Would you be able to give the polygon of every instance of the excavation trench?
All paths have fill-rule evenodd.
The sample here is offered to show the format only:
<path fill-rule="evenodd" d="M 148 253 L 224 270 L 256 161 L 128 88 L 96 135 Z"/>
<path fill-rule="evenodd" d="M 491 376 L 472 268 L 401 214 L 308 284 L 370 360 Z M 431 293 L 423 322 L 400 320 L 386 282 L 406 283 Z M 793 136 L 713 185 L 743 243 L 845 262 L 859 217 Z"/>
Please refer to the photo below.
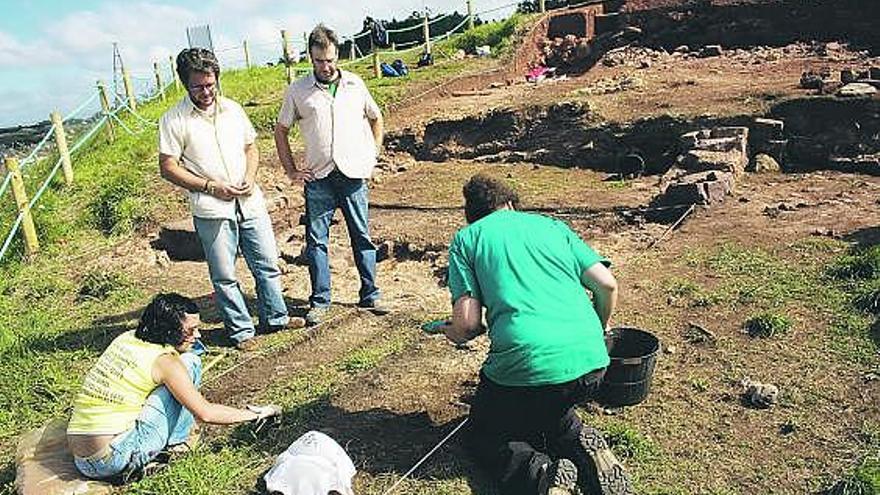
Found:
<path fill-rule="evenodd" d="M 827 169 L 880 175 L 880 100 L 869 98 L 845 99 L 827 96 L 793 99 L 777 103 L 765 116 L 745 115 L 721 118 L 709 117 L 690 119 L 669 116 L 653 117 L 624 124 L 603 122 L 585 106 L 577 103 L 562 103 L 549 106 L 494 110 L 481 115 L 452 120 L 434 120 L 419 130 L 410 129 L 390 135 L 387 146 L 390 150 L 409 153 L 417 160 L 439 162 L 454 160 L 469 160 L 488 163 L 529 163 L 566 168 L 581 168 L 625 176 L 662 174 L 672 166 L 682 151 L 680 136 L 686 132 L 729 126 L 751 126 L 756 116 L 782 120 L 785 125 L 778 159 L 787 173 Z"/>

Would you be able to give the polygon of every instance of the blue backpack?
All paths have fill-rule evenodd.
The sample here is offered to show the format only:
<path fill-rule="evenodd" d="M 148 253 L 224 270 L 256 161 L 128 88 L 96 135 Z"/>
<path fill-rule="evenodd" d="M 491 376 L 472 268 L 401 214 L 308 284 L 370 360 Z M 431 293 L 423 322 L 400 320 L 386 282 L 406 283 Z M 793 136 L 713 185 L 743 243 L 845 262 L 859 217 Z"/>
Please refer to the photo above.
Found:
<path fill-rule="evenodd" d="M 383 61 L 380 65 L 381 74 L 385 77 L 398 77 L 402 75 L 390 65 Z"/>
<path fill-rule="evenodd" d="M 408 68 L 405 64 L 401 59 L 397 59 L 392 62 L 391 66 L 400 76 L 404 76 L 408 75 Z"/>

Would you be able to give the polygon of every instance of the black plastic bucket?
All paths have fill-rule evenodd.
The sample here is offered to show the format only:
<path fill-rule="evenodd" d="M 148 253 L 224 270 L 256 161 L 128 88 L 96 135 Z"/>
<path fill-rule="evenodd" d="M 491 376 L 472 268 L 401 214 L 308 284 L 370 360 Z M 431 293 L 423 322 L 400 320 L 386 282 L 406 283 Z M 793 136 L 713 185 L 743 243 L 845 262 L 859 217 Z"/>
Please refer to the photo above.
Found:
<path fill-rule="evenodd" d="M 607 369 L 596 399 L 603 405 L 614 407 L 635 405 L 643 401 L 648 395 L 657 356 L 660 349 L 659 339 L 645 330 L 629 327 L 619 327 L 611 330 L 605 339 L 611 361 Z"/>

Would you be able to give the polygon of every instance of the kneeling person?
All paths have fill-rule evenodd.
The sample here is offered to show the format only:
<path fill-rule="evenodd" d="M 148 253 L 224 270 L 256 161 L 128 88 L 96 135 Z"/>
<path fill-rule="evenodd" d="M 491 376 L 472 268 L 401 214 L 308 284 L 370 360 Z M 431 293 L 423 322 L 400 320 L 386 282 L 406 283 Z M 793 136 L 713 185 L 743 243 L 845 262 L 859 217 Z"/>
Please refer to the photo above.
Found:
<path fill-rule="evenodd" d="M 69 445 L 77 468 L 84 476 L 97 479 L 112 477 L 120 473 L 140 470 L 160 453 L 186 441 L 196 418 L 205 423 L 228 424 L 258 420 L 280 414 L 280 409 L 275 406 L 236 408 L 208 402 L 197 389 L 201 376 L 201 359 L 191 350 L 198 337 L 200 320 L 196 304 L 186 297 L 173 293 L 157 295 L 145 309 L 136 330 L 126 332 L 114 339 L 87 374 L 82 387 L 74 402 L 74 408 L 67 432 Z"/>
<path fill-rule="evenodd" d="M 617 283 L 605 260 L 579 238 L 566 224 L 547 217 L 515 211 L 518 199 L 515 193 L 500 181 L 477 174 L 463 188 L 468 226 L 457 232 L 450 247 L 448 280 L 453 302 L 453 320 L 444 328 L 447 338 L 460 344 L 484 332 L 481 313 L 485 306 L 490 348 L 480 374 L 480 381 L 471 408 L 467 445 L 476 458 L 501 481 L 503 493 L 517 495 L 566 495 L 575 493 L 577 484 L 584 492 L 620 495 L 632 493 L 627 476 L 597 430 L 582 424 L 573 406 L 590 398 L 597 390 L 609 360 L 603 336 L 617 301 Z"/>

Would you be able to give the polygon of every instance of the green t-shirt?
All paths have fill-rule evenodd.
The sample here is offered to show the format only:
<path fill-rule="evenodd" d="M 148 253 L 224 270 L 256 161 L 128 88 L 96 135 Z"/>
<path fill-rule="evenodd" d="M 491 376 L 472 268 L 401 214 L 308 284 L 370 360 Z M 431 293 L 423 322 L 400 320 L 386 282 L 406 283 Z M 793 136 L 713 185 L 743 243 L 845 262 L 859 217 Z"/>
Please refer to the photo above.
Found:
<path fill-rule="evenodd" d="M 482 370 L 493 382 L 509 386 L 527 386 L 563 383 L 608 365 L 609 359 L 604 342 L 602 325 L 585 288 L 580 281 L 583 271 L 598 262 L 611 265 L 577 236 L 566 224 L 548 217 L 509 210 L 499 210 L 458 231 L 449 249 L 449 286 L 453 302 L 465 294 L 477 299 L 487 308 L 490 349 Z"/>

